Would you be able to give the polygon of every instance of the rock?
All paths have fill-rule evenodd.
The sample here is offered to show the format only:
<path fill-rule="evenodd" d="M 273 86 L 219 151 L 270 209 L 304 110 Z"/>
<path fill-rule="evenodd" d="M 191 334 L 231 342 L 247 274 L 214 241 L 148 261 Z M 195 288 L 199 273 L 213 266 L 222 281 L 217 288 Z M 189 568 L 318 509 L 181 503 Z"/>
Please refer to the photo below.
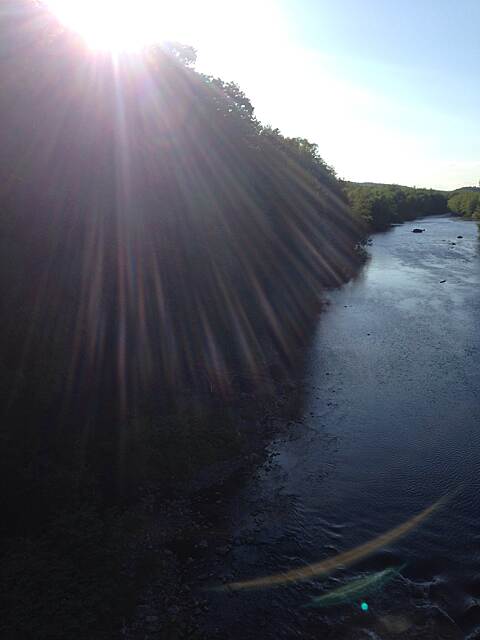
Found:
<path fill-rule="evenodd" d="M 423 233 L 425 230 L 426 229 L 414 228 L 412 231 L 412 233 Z"/>
<path fill-rule="evenodd" d="M 219 547 L 216 548 L 216 552 L 218 555 L 225 556 L 231 551 L 231 547 L 227 545 Z"/>
<path fill-rule="evenodd" d="M 150 615 L 146 616 L 146 622 L 149 623 L 154 623 L 158 621 L 158 616 L 154 615 Z"/>

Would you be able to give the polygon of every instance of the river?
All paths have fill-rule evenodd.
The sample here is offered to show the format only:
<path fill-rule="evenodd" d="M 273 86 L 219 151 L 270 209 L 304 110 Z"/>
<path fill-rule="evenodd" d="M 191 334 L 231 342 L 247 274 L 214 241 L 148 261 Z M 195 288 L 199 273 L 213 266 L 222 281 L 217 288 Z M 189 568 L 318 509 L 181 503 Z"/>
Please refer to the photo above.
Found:
<path fill-rule="evenodd" d="M 445 502 L 401 537 L 397 537 L 347 566 L 337 566 L 325 575 L 268 587 L 206 592 L 210 607 L 206 623 L 213 638 L 453 638 L 480 637 L 480 245 L 476 223 L 440 216 L 401 225 L 374 236 L 368 250 L 371 257 L 356 279 L 329 295 L 329 305 L 320 318 L 302 383 L 306 392 L 302 414 L 269 447 L 270 459 L 238 489 L 228 508 L 227 516 L 237 544 L 219 561 L 224 582 L 228 583 L 273 575 L 316 563 L 365 543 L 407 521 L 446 495 Z M 320 608 L 305 608 L 311 599 L 366 577 L 381 578 L 380 570 L 395 568 L 390 579 L 367 594 L 358 589 L 342 603 Z M 422 234 L 411 233 L 414 226 L 426 229 Z"/>

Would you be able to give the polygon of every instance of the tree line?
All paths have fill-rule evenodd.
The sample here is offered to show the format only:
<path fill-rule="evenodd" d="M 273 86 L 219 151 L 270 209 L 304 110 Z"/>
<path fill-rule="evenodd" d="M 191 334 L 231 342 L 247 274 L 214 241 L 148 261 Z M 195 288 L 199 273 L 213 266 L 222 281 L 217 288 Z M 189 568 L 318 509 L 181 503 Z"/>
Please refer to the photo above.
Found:
<path fill-rule="evenodd" d="M 473 189 L 463 189 L 452 193 L 448 200 L 448 204 L 449 210 L 455 214 L 469 219 L 480 220 L 480 188 Z"/>
<path fill-rule="evenodd" d="M 449 209 L 448 202 L 448 193 L 431 189 L 419 189 L 396 185 L 362 184 L 347 182 L 344 187 L 353 212 L 369 229 L 378 230 L 383 230 L 388 228 L 393 224 L 417 218 L 415 217 L 447 213 Z"/>
<path fill-rule="evenodd" d="M 449 213 L 471 219 L 480 220 L 480 188 L 462 188 L 452 192 L 429 189 L 421 189 L 395 185 L 387 185 L 371 183 L 364 183 L 344 182 L 344 188 L 353 214 L 364 224 L 366 229 L 377 230 L 383 230 L 388 228 L 393 224 L 415 219 L 416 217 Z"/>

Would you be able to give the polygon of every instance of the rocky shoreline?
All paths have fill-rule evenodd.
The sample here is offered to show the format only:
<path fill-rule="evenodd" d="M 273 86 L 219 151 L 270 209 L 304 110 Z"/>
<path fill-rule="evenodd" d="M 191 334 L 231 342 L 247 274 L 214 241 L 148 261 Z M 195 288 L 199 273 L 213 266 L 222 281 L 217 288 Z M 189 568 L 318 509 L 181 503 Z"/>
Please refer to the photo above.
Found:
<path fill-rule="evenodd" d="M 276 384 L 276 392 L 259 400 L 252 395 L 244 399 L 242 429 L 247 432 L 246 445 L 235 458 L 217 463 L 201 471 L 191 486 L 182 488 L 176 498 L 166 500 L 152 495 L 150 505 L 150 524 L 137 544 L 131 557 L 149 557 L 148 580 L 131 619 L 123 623 L 122 636 L 128 640 L 144 640 L 156 638 L 213 638 L 210 630 L 206 636 L 201 621 L 210 608 L 204 590 L 206 584 L 223 584 L 233 577 L 222 572 L 225 558 L 237 544 L 254 544 L 254 536 L 238 539 L 229 528 L 226 506 L 231 495 L 260 465 L 271 465 L 273 458 L 268 451 L 268 445 L 274 437 L 289 429 L 298 415 L 302 392 L 301 385 L 290 380 Z M 263 417 L 254 419 L 254 413 Z"/>

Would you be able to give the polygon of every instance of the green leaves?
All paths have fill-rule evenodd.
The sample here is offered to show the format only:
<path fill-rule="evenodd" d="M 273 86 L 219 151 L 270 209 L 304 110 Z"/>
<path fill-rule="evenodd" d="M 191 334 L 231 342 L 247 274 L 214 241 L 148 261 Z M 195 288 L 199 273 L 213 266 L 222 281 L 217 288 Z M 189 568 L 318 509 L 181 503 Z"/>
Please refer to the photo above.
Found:
<path fill-rule="evenodd" d="M 448 201 L 448 205 L 450 210 L 457 215 L 478 220 L 480 219 L 480 189 L 472 189 L 459 190 L 451 196 Z"/>
<path fill-rule="evenodd" d="M 392 223 L 413 219 L 418 216 L 439 214 L 447 212 L 447 200 L 446 193 L 428 189 L 418 189 L 395 185 L 383 185 L 346 183 L 345 189 L 351 205 L 353 213 L 370 227 L 376 230 L 388 228 Z"/>

